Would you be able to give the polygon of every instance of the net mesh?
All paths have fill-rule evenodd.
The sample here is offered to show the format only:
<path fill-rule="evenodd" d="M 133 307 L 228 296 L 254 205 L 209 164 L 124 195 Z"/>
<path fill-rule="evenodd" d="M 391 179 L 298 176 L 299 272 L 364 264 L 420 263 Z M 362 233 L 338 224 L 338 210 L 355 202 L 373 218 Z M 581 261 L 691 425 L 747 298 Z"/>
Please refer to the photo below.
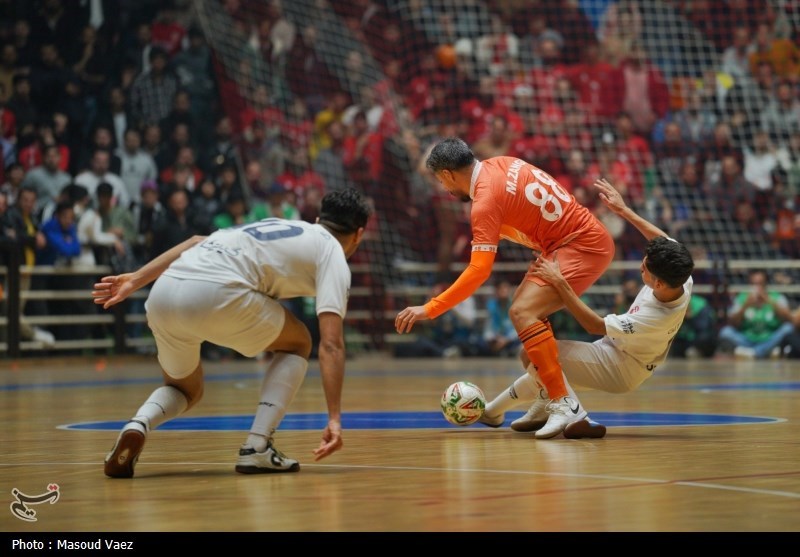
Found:
<path fill-rule="evenodd" d="M 304 218 L 312 218 L 321 193 L 353 184 L 368 194 L 376 210 L 366 243 L 354 259 L 353 322 L 371 347 L 386 345 L 396 310 L 429 297 L 433 285 L 451 281 L 469 257 L 470 230 L 466 206 L 445 196 L 423 166 L 427 149 L 440 138 L 458 134 L 470 143 L 477 156 L 516 155 L 546 170 L 601 218 L 615 236 L 618 261 L 593 290 L 599 310 L 612 309 L 621 279 L 636 276 L 644 242 L 637 231 L 604 209 L 590 183 L 602 175 L 622 189 L 633 208 L 691 247 L 699 264 L 695 283 L 722 309 L 730 286 L 744 282 L 750 260 L 775 269 L 775 280 L 790 292 L 798 277 L 789 261 L 799 254 L 795 202 L 800 185 L 800 102 L 798 98 L 800 5 L 781 0 L 617 0 L 344 0 L 195 0 L 196 17 L 212 49 L 223 106 L 243 143 L 262 141 L 255 187 L 266 187 L 277 181 L 290 188 Z M 495 276 L 518 281 L 530 254 L 517 245 L 501 245 Z"/>

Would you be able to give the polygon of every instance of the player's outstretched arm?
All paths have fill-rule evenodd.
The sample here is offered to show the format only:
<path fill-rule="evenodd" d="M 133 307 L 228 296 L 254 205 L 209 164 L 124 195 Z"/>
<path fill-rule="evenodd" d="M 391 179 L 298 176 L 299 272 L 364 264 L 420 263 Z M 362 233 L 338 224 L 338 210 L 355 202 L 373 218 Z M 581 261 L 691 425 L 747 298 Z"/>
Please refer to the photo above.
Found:
<path fill-rule="evenodd" d="M 345 352 L 343 319 L 340 315 L 330 312 L 324 312 L 319 315 L 320 341 L 318 354 L 321 375 L 328 411 L 328 423 L 323 432 L 322 439 L 317 449 L 314 450 L 315 460 L 319 460 L 342 448 L 343 444 L 341 422 L 341 399 L 345 365 Z"/>
<path fill-rule="evenodd" d="M 624 200 L 617 190 L 606 179 L 600 178 L 594 182 L 594 186 L 599 190 L 599 197 L 610 210 L 622 217 L 635 226 L 645 237 L 648 241 L 656 237 L 663 236 L 668 236 L 665 232 L 636 213 L 631 208 L 627 206 Z"/>
<path fill-rule="evenodd" d="M 171 248 L 155 258 L 133 273 L 103 277 L 99 282 L 94 284 L 92 295 L 95 304 L 102 305 L 106 309 L 123 301 L 136 291 L 155 280 L 185 251 L 203 241 L 207 236 L 193 236 L 193 237 Z"/>

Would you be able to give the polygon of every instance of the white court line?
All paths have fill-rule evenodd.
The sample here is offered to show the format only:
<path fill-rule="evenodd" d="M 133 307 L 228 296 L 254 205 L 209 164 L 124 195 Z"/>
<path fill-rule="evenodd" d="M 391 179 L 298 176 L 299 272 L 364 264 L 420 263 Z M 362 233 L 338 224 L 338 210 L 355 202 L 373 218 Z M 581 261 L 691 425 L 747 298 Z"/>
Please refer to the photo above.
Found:
<path fill-rule="evenodd" d="M 447 472 L 452 473 L 478 473 L 575 478 L 592 479 L 663 485 L 675 485 L 708 489 L 735 491 L 800 499 L 800 493 L 739 487 L 703 482 L 664 480 L 645 478 L 587 474 L 544 472 L 517 470 L 502 470 L 458 468 L 414 467 L 366 465 L 301 464 L 302 468 L 316 467 L 323 468 L 411 471 Z M 0 463 L 0 468 L 42 466 L 98 466 L 97 462 L 85 463 L 57 463 L 52 462 L 44 463 Z M 221 463 L 205 462 L 156 462 L 148 461 L 147 465 L 188 467 L 186 466 L 231 466 L 230 462 Z"/>

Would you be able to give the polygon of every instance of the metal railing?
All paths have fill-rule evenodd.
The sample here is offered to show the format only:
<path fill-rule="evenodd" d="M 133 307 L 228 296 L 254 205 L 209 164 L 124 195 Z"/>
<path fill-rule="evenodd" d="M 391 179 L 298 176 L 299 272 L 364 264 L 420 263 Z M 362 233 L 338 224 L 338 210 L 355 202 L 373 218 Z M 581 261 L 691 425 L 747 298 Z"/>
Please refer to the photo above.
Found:
<path fill-rule="evenodd" d="M 86 300 L 86 304 L 94 304 L 87 289 L 21 289 L 21 272 L 35 276 L 58 275 L 84 275 L 98 278 L 113 272 L 109 266 L 60 266 L 22 266 L 18 247 L 11 242 L 0 243 L 0 252 L 5 253 L 8 265 L 0 267 L 0 277 L 5 277 L 4 315 L 0 315 L 0 330 L 6 328 L 5 342 L 0 342 L 0 355 L 17 358 L 24 352 L 94 349 L 108 350 L 122 355 L 132 348 L 154 345 L 150 335 L 128 336 L 129 325 L 146 322 L 145 314 L 128 312 L 124 303 L 107 311 L 69 315 L 21 315 L 22 301 L 33 300 L 53 301 Z M 348 342 L 361 344 L 367 349 L 382 349 L 389 345 L 413 340 L 416 335 L 398 335 L 393 330 L 394 317 L 400 308 L 386 303 L 382 299 L 396 300 L 397 305 L 421 303 L 430 295 L 430 288 L 421 277 L 434 277 L 437 269 L 436 263 L 403 262 L 396 265 L 397 275 L 410 280 L 380 287 L 383 295 L 380 303 L 360 304 L 348 311 L 345 323 Z M 744 271 L 756 268 L 774 270 L 800 270 L 800 261 L 785 260 L 775 261 L 736 260 L 720 261 L 701 260 L 696 262 L 696 269 L 714 278 L 709 282 L 695 283 L 694 292 L 708 297 L 723 319 L 730 297 L 749 287 L 745 282 L 730 284 L 726 278 L 734 271 Z M 30 326 L 105 326 L 109 334 L 102 338 L 57 340 L 53 346 L 44 347 L 41 342 L 20 339 L 21 317 Z M 497 262 L 494 267 L 494 272 L 508 272 L 523 275 L 527 268 L 526 262 Z M 591 295 L 612 296 L 620 291 L 620 284 L 595 284 L 587 293 Z M 370 286 L 353 286 L 350 299 L 374 300 L 377 294 Z M 618 261 L 611 264 L 608 271 L 637 271 L 640 261 Z M 772 289 L 793 297 L 800 294 L 800 284 L 771 284 Z M 353 277 L 373 274 L 369 264 L 352 264 Z M 477 297 L 484 298 L 493 294 L 494 286 L 483 286 L 476 291 Z M 464 269 L 465 263 L 453 263 L 450 270 L 457 273 Z M 133 294 L 132 299 L 146 299 L 147 289 Z M 480 310 L 478 318 L 485 317 L 485 311 Z"/>

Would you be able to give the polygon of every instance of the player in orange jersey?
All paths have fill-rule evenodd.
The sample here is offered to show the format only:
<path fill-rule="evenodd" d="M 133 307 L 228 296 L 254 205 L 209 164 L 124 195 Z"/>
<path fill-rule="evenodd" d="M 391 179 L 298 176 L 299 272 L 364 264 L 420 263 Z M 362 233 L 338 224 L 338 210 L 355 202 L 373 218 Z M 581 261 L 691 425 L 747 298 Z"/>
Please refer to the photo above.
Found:
<path fill-rule="evenodd" d="M 490 277 L 500 239 L 505 239 L 528 247 L 539 257 L 552 261 L 557 250 L 561 273 L 578 295 L 582 294 L 604 273 L 614 256 L 615 248 L 613 239 L 601 222 L 546 172 L 520 159 L 500 156 L 478 161 L 469 146 L 460 138 L 447 138 L 435 145 L 427 158 L 426 166 L 449 193 L 465 202 L 471 201 L 472 251 L 469 265 L 449 288 L 422 306 L 407 307 L 396 316 L 395 326 L 398 333 L 409 333 L 416 322 L 438 317 L 474 293 Z M 564 306 L 557 291 L 543 280 L 527 274 L 515 292 L 509 313 L 523 346 L 523 360 L 528 359 L 533 366 L 527 368 L 535 373 L 550 398 L 547 423 L 534 434 L 539 439 L 552 438 L 562 433 L 567 426 L 585 419 L 588 415 L 576 398 L 569 395 L 558 359 L 558 347 L 547 317 Z M 505 417 L 484 415 L 480 422 L 492 427 L 501 427 Z"/>

